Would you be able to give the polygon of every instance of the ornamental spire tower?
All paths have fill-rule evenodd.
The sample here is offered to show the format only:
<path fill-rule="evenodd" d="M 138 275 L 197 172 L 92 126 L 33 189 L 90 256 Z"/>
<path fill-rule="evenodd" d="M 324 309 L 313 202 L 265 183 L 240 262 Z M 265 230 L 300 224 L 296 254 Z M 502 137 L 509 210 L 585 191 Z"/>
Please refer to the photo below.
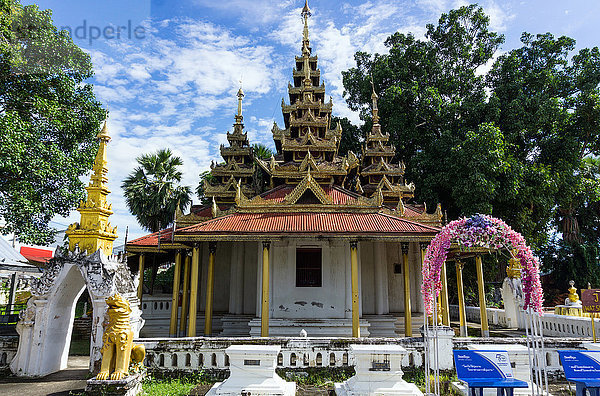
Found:
<path fill-rule="evenodd" d="M 272 132 L 277 154 L 269 164 L 263 163 L 264 167 L 271 176 L 271 186 L 275 187 L 282 184 L 296 185 L 310 172 L 312 177 L 320 184 L 344 186 L 350 168 L 357 165 L 356 157 L 349 159 L 338 156 L 338 150 L 341 139 L 342 131 L 339 123 L 332 128 L 331 122 L 332 102 L 331 97 L 326 101 L 325 83 L 321 82 L 317 56 L 313 54 L 310 46 L 308 21 L 312 13 L 306 0 L 301 13 L 303 24 L 301 55 L 295 57 L 294 68 L 292 72 L 293 83 L 288 84 L 289 105 L 282 99 L 282 110 L 285 130 L 274 124 Z"/>
<path fill-rule="evenodd" d="M 362 165 L 360 171 L 360 179 L 361 187 L 365 195 L 372 196 L 378 194 L 383 196 L 384 203 L 394 205 L 400 205 L 400 201 L 414 197 L 414 184 L 405 185 L 404 177 L 405 167 L 403 163 L 395 164 L 391 162 L 396 153 L 394 147 L 388 143 L 390 137 L 388 133 L 382 133 L 378 111 L 378 101 L 379 97 L 375 90 L 373 79 L 371 76 L 372 94 L 372 129 L 367 138 L 362 151 Z"/>
<path fill-rule="evenodd" d="M 240 191 L 247 196 L 255 196 L 255 191 L 252 180 L 255 170 L 253 155 L 253 149 L 250 145 L 247 134 L 244 130 L 242 107 L 244 93 L 240 85 L 237 95 L 237 112 L 234 117 L 233 132 L 227 132 L 227 139 L 230 146 L 221 145 L 220 148 L 221 155 L 226 162 L 222 164 L 211 164 L 211 173 L 213 177 L 212 182 L 204 180 L 204 191 L 206 196 L 213 197 L 218 204 L 226 206 L 233 205 L 239 185 Z"/>
<path fill-rule="evenodd" d="M 87 196 L 86 201 L 81 201 L 77 209 L 81 215 L 80 222 L 71 224 L 66 232 L 69 239 L 69 250 L 73 251 L 77 245 L 81 251 L 86 251 L 90 254 L 96 252 L 99 248 L 107 256 L 112 254 L 113 242 L 117 237 L 116 231 L 117 227 L 113 227 L 108 221 L 109 216 L 113 213 L 111 204 L 107 202 L 107 197 L 110 192 L 107 185 L 108 177 L 107 145 L 111 138 L 109 134 L 106 119 L 103 126 L 97 137 L 99 141 L 99 148 L 94 161 L 93 172 L 89 184 L 86 188 Z"/>

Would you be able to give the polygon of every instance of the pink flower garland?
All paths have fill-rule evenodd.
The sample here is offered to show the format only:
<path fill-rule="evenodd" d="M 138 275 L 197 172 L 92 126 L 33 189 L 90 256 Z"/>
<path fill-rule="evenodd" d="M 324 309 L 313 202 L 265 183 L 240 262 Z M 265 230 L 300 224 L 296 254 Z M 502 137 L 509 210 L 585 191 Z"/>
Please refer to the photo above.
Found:
<path fill-rule="evenodd" d="M 506 249 L 517 252 L 516 256 L 520 261 L 522 268 L 522 281 L 524 296 L 524 309 L 531 308 L 540 315 L 542 314 L 543 295 L 539 273 L 539 263 L 521 234 L 513 230 L 502 220 L 486 215 L 477 215 L 467 218 L 462 218 L 446 225 L 432 241 L 427 249 L 422 270 L 423 280 L 422 291 L 425 308 L 428 315 L 432 314 L 434 301 L 441 289 L 441 282 L 440 278 L 442 265 L 446 260 L 449 248 L 454 240 L 462 249 L 467 250 L 472 247 L 481 247 L 491 249 Z"/>

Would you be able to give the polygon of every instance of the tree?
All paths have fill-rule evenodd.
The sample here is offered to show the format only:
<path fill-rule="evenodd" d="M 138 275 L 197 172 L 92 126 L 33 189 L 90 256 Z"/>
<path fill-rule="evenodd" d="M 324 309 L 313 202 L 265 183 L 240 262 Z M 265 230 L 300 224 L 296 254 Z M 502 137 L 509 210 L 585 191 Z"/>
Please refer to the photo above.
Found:
<path fill-rule="evenodd" d="M 66 216 L 84 196 L 83 184 L 79 178 L 90 171 L 97 148 L 96 138 L 101 122 L 106 114 L 95 97 L 91 85 L 84 82 L 93 75 L 91 57 L 75 45 L 67 32 L 57 30 L 52 22 L 50 10 L 40 11 L 37 6 L 23 6 L 16 0 L 2 0 L 0 4 L 0 130 L 0 215 L 6 224 L 0 231 L 4 234 L 15 233 L 22 242 L 44 244 L 52 242 L 54 233 L 47 223 L 57 214 Z"/>
<path fill-rule="evenodd" d="M 252 146 L 255 158 L 257 158 L 263 160 L 269 160 L 273 154 L 273 151 L 267 146 L 263 144 L 257 143 Z"/>
<path fill-rule="evenodd" d="M 212 184 L 215 179 L 213 175 L 212 175 L 210 171 L 202 171 L 199 176 L 199 183 L 196 189 L 196 194 L 200 200 L 202 205 L 208 205 L 212 202 L 210 197 L 206 196 L 204 186 L 205 181 Z"/>
<path fill-rule="evenodd" d="M 447 177 L 451 166 L 450 153 L 466 136 L 468 132 L 478 131 L 480 125 L 486 121 L 486 102 L 485 79 L 477 73 L 477 69 L 491 60 L 495 51 L 503 41 L 503 36 L 488 30 L 489 19 L 478 6 L 472 5 L 441 15 L 437 26 L 427 25 L 426 40 L 418 40 L 411 34 L 395 33 L 385 41 L 390 53 L 372 55 L 359 51 L 355 56 L 357 67 L 342 73 L 347 101 L 351 109 L 360 111 L 362 120 L 370 122 L 371 88 L 371 75 L 379 97 L 379 115 L 383 130 L 389 133 L 391 142 L 397 149 L 396 160 L 403 160 L 406 165 L 406 180 L 415 182 L 418 187 L 416 194 L 419 201 L 427 201 L 433 208 L 439 201 L 452 219 L 464 213 L 456 204 L 453 195 L 454 179 Z"/>
<path fill-rule="evenodd" d="M 596 280 L 588 275 L 599 271 L 600 178 L 589 163 L 600 155 L 600 54 L 599 48 L 583 49 L 571 57 L 576 41 L 567 37 L 555 37 L 549 33 L 536 36 L 526 33 L 521 36 L 522 46 L 491 60 L 503 37 L 488 30 L 488 19 L 481 8 L 469 5 L 442 15 L 437 26 L 428 25 L 425 41 L 398 32 L 386 40 L 389 53 L 370 55 L 359 51 L 355 56 L 357 67 L 342 73 L 350 109 L 359 110 L 366 123 L 370 118 L 371 74 L 380 97 L 379 110 L 382 126 L 398 149 L 396 155 L 407 163 L 406 179 L 417 184 L 416 201 L 427 201 L 431 207 L 440 201 L 451 219 L 480 212 L 502 218 L 525 236 L 532 247 L 542 256 L 545 268 L 556 272 L 564 284 L 569 280 L 566 276 L 574 265 L 581 277 L 577 281 Z M 479 74 L 481 65 L 494 62 L 487 75 Z"/>
<path fill-rule="evenodd" d="M 338 151 L 338 155 L 345 156 L 351 151 L 358 156 L 361 152 L 361 145 L 367 133 L 366 131 L 367 123 L 360 127 L 353 125 L 348 118 L 344 117 L 342 118 L 333 116 L 331 120 L 331 124 L 334 128 L 339 121 L 342 128 L 342 135 Z"/>
<path fill-rule="evenodd" d="M 183 164 L 182 158 L 172 155 L 171 149 L 161 149 L 155 153 L 142 155 L 136 159 L 139 165 L 122 183 L 127 205 L 130 211 L 134 215 L 141 226 L 151 232 L 156 232 L 173 222 L 175 212 L 178 206 L 183 211 L 191 201 L 191 189 L 187 186 L 179 186 L 183 173 L 177 169 Z"/>

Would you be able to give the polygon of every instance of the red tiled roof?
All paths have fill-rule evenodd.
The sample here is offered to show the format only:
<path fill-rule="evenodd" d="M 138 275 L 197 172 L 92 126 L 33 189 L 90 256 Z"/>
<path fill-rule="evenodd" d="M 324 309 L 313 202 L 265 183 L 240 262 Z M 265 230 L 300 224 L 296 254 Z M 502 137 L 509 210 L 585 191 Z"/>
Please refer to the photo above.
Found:
<path fill-rule="evenodd" d="M 405 216 L 410 217 L 418 216 L 422 214 L 424 212 L 424 208 L 420 208 L 412 205 L 406 205 L 405 203 Z"/>
<path fill-rule="evenodd" d="M 53 257 L 53 250 L 45 249 L 23 246 L 20 248 L 20 252 L 27 260 L 42 264 L 46 263 L 49 259 Z"/>
<path fill-rule="evenodd" d="M 156 233 L 149 234 L 139 238 L 127 242 L 127 245 L 144 246 L 157 246 L 159 232 L 154 232 Z M 172 227 L 167 229 L 160 230 L 160 237 L 161 243 L 166 243 L 171 242 Z"/>
<path fill-rule="evenodd" d="M 191 207 L 191 213 L 197 216 L 202 217 L 208 217 L 212 218 L 212 205 L 200 206 L 202 205 L 195 205 Z M 219 210 L 223 211 L 228 209 L 232 206 L 230 205 L 218 205 Z"/>
<path fill-rule="evenodd" d="M 323 234 L 330 233 L 379 234 L 434 234 L 439 232 L 439 228 L 421 224 L 408 220 L 381 213 L 264 213 L 235 213 L 229 215 L 213 219 L 188 227 L 177 230 L 177 234 L 215 234 L 224 233 L 247 234 L 274 233 Z"/>

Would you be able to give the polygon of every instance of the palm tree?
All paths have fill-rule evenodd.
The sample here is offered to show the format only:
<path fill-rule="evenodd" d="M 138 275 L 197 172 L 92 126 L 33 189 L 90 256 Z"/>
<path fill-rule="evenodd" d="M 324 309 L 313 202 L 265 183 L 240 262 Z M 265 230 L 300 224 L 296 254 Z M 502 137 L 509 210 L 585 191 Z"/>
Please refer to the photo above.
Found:
<path fill-rule="evenodd" d="M 273 151 L 267 146 L 263 144 L 257 143 L 252 146 L 255 158 L 258 158 L 262 160 L 269 160 L 273 154 Z"/>
<path fill-rule="evenodd" d="M 171 149 L 160 149 L 156 153 L 144 154 L 136 159 L 139 165 L 123 182 L 121 186 L 123 188 L 127 206 L 142 227 L 151 232 L 155 232 L 172 223 L 177 206 L 183 211 L 191 201 L 191 189 L 187 186 L 180 186 L 182 172 L 178 169 L 183 163 L 182 158 L 172 155 Z"/>

